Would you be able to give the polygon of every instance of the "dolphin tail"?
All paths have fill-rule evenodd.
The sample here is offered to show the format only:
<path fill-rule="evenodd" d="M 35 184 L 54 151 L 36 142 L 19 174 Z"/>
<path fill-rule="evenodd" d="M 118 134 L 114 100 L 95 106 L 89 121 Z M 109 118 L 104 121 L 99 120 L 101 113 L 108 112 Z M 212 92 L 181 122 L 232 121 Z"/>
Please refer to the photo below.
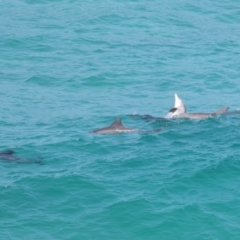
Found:
<path fill-rule="evenodd" d="M 13 150 L 3 150 L 5 151 L 0 151 L 1 154 L 11 155 L 15 153 Z"/>
<path fill-rule="evenodd" d="M 224 107 L 215 112 L 210 115 L 213 116 L 221 115 L 227 112 L 229 108 L 230 107 Z"/>

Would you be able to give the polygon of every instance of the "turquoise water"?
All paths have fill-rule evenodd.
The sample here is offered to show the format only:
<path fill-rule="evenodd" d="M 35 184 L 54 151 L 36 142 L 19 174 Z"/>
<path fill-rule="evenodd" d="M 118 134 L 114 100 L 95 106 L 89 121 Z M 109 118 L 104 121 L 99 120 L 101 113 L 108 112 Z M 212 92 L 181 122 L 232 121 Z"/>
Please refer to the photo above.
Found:
<path fill-rule="evenodd" d="M 0 4 L 0 114 L 0 150 L 13 149 L 17 155 L 26 158 L 44 157 L 44 165 L 0 162 L 0 239 L 182 239 L 217 239 L 240 239 L 240 154 L 239 149 L 240 115 L 230 115 L 198 121 L 178 120 L 173 122 L 151 121 L 129 116 L 133 114 L 149 114 L 159 117 L 164 116 L 173 105 L 175 91 L 183 99 L 189 112 L 203 111 L 212 112 L 224 106 L 229 106 L 231 111 L 239 110 L 240 76 L 239 66 L 240 58 L 240 14 L 238 1 L 228 0 L 223 2 L 202 0 L 196 3 L 187 0 L 177 1 L 108 1 L 14 0 L 10 1 L 2 0 Z M 162 133 L 138 133 L 102 136 L 90 134 L 91 130 L 107 126 L 117 117 L 121 117 L 125 126 L 141 129 L 163 128 Z"/>

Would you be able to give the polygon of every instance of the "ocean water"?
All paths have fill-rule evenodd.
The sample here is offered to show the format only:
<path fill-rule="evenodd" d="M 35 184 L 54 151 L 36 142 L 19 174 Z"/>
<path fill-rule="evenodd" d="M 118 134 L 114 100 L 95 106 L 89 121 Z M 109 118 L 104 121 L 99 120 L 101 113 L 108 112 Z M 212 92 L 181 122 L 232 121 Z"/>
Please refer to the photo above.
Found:
<path fill-rule="evenodd" d="M 218 1 L 178 1 L 114 0 L 110 1 L 42 0 L 0 0 L 0 130 L 1 150 L 13 149 L 19 157 L 31 159 L 41 156 L 45 164 L 28 164 L 0 161 L 0 239 L 108 239 L 181 240 L 240 239 L 240 113 L 197 121 L 186 120 L 166 121 L 147 121 L 131 114 L 148 114 L 159 117 L 164 116 L 173 105 L 175 91 L 183 99 L 189 112 L 213 112 L 224 106 L 230 106 L 229 112 L 240 110 L 240 17 L 239 2 L 234 0 Z M 135 133 L 112 135 L 93 135 L 89 131 L 110 125 L 117 117 L 121 117 L 124 125 L 139 129 L 164 128 L 161 133 Z"/>

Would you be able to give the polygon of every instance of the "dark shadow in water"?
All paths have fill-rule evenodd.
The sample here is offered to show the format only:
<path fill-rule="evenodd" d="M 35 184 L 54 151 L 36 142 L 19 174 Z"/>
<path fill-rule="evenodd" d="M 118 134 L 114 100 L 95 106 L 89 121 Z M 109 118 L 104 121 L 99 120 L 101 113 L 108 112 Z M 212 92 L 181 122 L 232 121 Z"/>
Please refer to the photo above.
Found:
<path fill-rule="evenodd" d="M 128 116 L 135 118 L 143 119 L 150 122 L 151 121 L 157 121 L 168 122 L 172 122 L 173 119 L 169 119 L 162 117 L 156 117 L 146 114 L 142 115 L 138 114 L 131 114 Z"/>
<path fill-rule="evenodd" d="M 0 152 L 0 159 L 1 161 L 12 162 L 18 163 L 29 164 L 33 163 L 42 165 L 44 164 L 43 159 L 42 157 L 32 158 L 25 158 L 17 156 L 16 156 L 14 151 L 12 150 L 5 150 Z"/>

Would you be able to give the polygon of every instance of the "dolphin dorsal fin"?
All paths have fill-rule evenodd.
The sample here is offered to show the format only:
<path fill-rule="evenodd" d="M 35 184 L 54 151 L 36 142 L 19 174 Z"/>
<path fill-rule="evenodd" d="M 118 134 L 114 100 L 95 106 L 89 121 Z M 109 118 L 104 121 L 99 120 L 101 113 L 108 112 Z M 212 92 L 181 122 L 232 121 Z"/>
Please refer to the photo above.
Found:
<path fill-rule="evenodd" d="M 111 125 L 111 127 L 118 127 L 123 126 L 121 120 L 121 118 L 117 118 Z"/>
<path fill-rule="evenodd" d="M 179 97 L 177 93 L 175 93 L 174 96 L 175 97 L 174 108 L 177 108 L 180 104 L 181 106 L 182 101 Z"/>
<path fill-rule="evenodd" d="M 15 153 L 13 150 L 5 150 L 0 152 L 2 154 L 11 155 Z"/>
<path fill-rule="evenodd" d="M 186 107 L 183 101 L 182 102 L 182 98 L 181 100 L 176 92 L 174 96 L 175 96 L 174 108 L 176 108 L 180 110 L 182 112 L 180 113 L 185 113 L 186 111 Z"/>
<path fill-rule="evenodd" d="M 230 107 L 224 107 L 211 114 L 213 116 L 221 115 L 222 114 L 226 113 L 229 108 Z"/>

